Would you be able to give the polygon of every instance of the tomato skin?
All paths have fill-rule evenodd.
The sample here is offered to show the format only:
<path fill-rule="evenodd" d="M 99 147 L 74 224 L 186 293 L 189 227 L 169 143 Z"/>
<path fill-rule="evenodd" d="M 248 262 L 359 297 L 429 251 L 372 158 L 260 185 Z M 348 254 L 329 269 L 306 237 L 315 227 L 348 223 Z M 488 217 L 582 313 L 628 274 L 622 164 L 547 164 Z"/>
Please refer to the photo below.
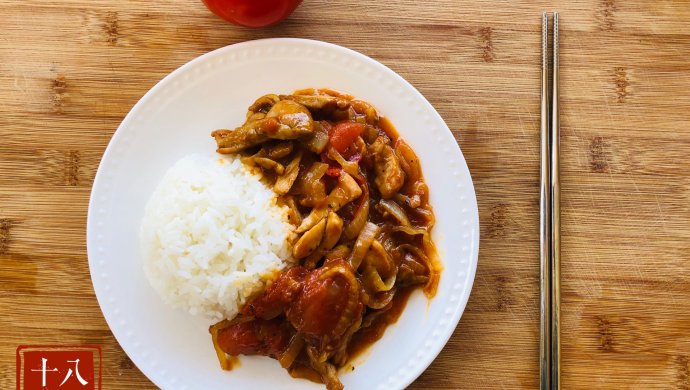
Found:
<path fill-rule="evenodd" d="M 276 357 L 280 356 L 285 350 L 292 335 L 288 324 L 282 319 L 265 320 L 259 319 L 251 321 L 234 324 L 226 328 L 220 330 L 218 336 L 218 344 L 223 351 L 231 355 L 236 356 L 241 354 L 246 355 L 260 355 Z"/>
<path fill-rule="evenodd" d="M 364 130 L 364 126 L 360 123 L 346 121 L 344 122 L 340 122 L 333 127 L 329 136 L 329 144 L 340 153 L 342 153 L 361 135 Z"/>
<path fill-rule="evenodd" d="M 226 20 L 239 25 L 247 27 L 256 28 L 264 27 L 276 24 L 286 18 L 295 10 L 302 0 L 202 0 L 209 10 L 218 16 Z"/>

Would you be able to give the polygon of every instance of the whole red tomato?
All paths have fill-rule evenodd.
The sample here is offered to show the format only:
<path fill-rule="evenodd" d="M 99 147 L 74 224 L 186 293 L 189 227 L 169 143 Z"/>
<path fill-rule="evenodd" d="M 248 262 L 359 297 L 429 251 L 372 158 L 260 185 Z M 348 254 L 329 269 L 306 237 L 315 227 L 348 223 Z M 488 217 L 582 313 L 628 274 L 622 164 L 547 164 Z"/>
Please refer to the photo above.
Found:
<path fill-rule="evenodd" d="M 303 0 L 202 0 L 211 11 L 222 18 L 229 21 L 243 26 L 255 28 L 269 26 L 277 23 L 288 17 L 297 7 Z"/>

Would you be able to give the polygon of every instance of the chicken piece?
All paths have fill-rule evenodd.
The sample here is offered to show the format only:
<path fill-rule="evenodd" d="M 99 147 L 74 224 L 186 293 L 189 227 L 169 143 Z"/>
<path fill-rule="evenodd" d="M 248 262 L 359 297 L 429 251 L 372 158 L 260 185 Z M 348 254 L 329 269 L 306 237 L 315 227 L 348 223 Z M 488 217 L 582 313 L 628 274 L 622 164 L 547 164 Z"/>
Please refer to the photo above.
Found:
<path fill-rule="evenodd" d="M 293 257 L 296 259 L 301 259 L 311 254 L 318 247 L 322 240 L 324 235 L 326 224 L 326 218 L 322 218 L 320 222 L 319 222 L 301 236 L 293 248 Z"/>
<path fill-rule="evenodd" d="M 362 193 L 362 189 L 350 175 L 342 171 L 339 177 L 339 181 L 335 188 L 330 192 L 327 198 L 326 206 L 313 208 L 309 215 L 304 219 L 296 231 L 298 233 L 306 231 L 327 215 L 329 209 L 336 212 L 346 204 L 358 198 Z"/>
<path fill-rule="evenodd" d="M 297 178 L 299 171 L 299 166 L 302 156 L 302 151 L 300 150 L 297 154 L 287 166 L 284 173 L 280 176 L 279 176 L 274 185 L 274 190 L 278 195 L 283 195 L 289 192 L 292 186 Z"/>
<path fill-rule="evenodd" d="M 362 194 L 362 190 L 358 183 L 354 179 L 353 177 L 345 172 L 340 173 L 338 184 L 329 194 L 327 201 L 328 206 L 332 211 L 336 211 L 343 207 L 346 204 L 358 198 Z"/>
<path fill-rule="evenodd" d="M 325 236 L 321 246 L 321 248 L 327 251 L 333 248 L 338 242 L 342 233 L 343 229 L 343 220 L 334 212 L 330 212 L 328 215 L 326 225 Z"/>
<path fill-rule="evenodd" d="M 247 122 L 242 126 L 234 130 L 223 129 L 214 131 L 211 135 L 215 138 L 218 148 L 218 153 L 225 154 L 235 153 L 245 149 L 262 143 L 270 139 L 278 139 L 282 140 L 297 139 L 312 135 L 314 131 L 314 125 L 310 112 L 304 106 L 286 99 L 275 104 L 266 115 L 265 118 Z"/>
<path fill-rule="evenodd" d="M 338 243 L 343 231 L 343 220 L 335 212 L 331 211 L 326 218 L 326 225 L 323 239 L 317 249 L 310 254 L 304 261 L 304 266 L 308 269 L 313 269 L 321 258 Z"/>
<path fill-rule="evenodd" d="M 290 101 L 280 101 L 273 106 L 266 116 L 266 119 L 276 118 L 280 124 L 280 126 L 271 138 L 284 140 L 295 139 L 313 134 L 314 127 L 313 120 L 309 111 L 302 105 L 298 103 Z"/>
<path fill-rule="evenodd" d="M 267 94 L 257 99 L 248 109 L 246 116 L 247 121 L 256 120 L 264 118 L 266 114 L 280 99 L 277 94 Z"/>
<path fill-rule="evenodd" d="M 405 174 L 401 168 L 398 160 L 392 148 L 387 143 L 383 137 L 378 137 L 374 143 L 369 148 L 370 153 L 374 156 L 375 177 L 374 181 L 383 199 L 387 199 L 393 197 L 400 189 L 403 185 L 405 180 Z"/>
<path fill-rule="evenodd" d="M 322 95 L 280 95 L 280 99 L 294 101 L 306 107 L 312 112 L 330 112 L 339 109 L 344 109 L 348 107 L 350 103 L 348 100 L 332 96 Z"/>
<path fill-rule="evenodd" d="M 265 145 L 264 147 L 265 151 L 267 157 L 272 159 L 277 160 L 281 159 L 287 156 L 293 151 L 294 147 L 293 142 L 289 141 L 283 141 L 285 142 L 280 142 L 269 146 Z"/>
<path fill-rule="evenodd" d="M 354 100 L 350 103 L 355 113 L 359 116 L 363 117 L 366 123 L 370 125 L 373 125 L 379 122 L 379 117 L 378 113 L 375 108 L 368 103 L 361 100 Z"/>
<path fill-rule="evenodd" d="M 251 160 L 253 163 L 265 169 L 269 170 L 273 170 L 276 174 L 281 175 L 285 172 L 285 167 L 279 163 L 269 158 L 261 157 L 253 157 Z"/>
<path fill-rule="evenodd" d="M 275 94 L 268 94 L 262 96 L 255 100 L 255 101 L 248 109 L 248 113 L 255 113 L 259 112 L 266 113 L 280 100 L 279 96 Z"/>
<path fill-rule="evenodd" d="M 286 195 L 278 198 L 278 204 L 283 205 L 288 207 L 287 218 L 289 223 L 296 227 L 300 225 L 302 221 L 302 217 L 296 202 L 293 196 Z"/>

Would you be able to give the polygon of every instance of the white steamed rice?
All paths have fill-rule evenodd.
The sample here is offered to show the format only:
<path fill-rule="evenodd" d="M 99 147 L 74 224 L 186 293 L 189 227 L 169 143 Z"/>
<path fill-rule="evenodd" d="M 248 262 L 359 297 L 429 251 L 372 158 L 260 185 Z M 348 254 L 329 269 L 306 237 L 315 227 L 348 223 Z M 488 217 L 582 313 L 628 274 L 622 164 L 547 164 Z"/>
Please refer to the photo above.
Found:
<path fill-rule="evenodd" d="M 286 239 L 292 228 L 287 221 L 286 210 L 276 204 L 276 194 L 264 184 L 235 157 L 221 157 L 217 155 L 190 155 L 179 160 L 165 175 L 148 202 L 141 228 L 141 243 L 145 274 L 153 287 L 167 303 L 196 315 L 201 314 L 214 319 L 234 317 L 247 297 L 263 288 L 269 275 L 285 266 L 290 252 Z"/>

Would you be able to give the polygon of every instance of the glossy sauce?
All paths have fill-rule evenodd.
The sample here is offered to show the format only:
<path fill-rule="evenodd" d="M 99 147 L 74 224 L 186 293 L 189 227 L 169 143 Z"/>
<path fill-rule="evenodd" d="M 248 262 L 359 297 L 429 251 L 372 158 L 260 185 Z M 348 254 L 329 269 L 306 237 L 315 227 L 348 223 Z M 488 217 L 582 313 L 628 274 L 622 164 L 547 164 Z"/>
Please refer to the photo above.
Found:
<path fill-rule="evenodd" d="M 383 336 L 388 326 L 397 322 L 403 311 L 411 295 L 419 286 L 411 286 L 397 291 L 391 303 L 391 307 L 376 317 L 368 327 L 360 329 L 353 337 L 348 345 L 349 362 L 351 362 L 365 351 Z M 431 280 L 423 289 L 424 294 L 430 299 L 435 296 L 440 278 L 440 273 L 443 268 L 434 247 L 431 252 L 425 251 L 430 258 L 433 269 L 430 273 Z M 379 118 L 379 126 L 394 143 L 399 139 L 399 134 L 391 122 L 385 117 Z M 414 224 L 419 223 L 412 218 L 411 221 Z M 429 201 L 425 199 L 425 203 Z"/>
<path fill-rule="evenodd" d="M 396 323 L 403 311 L 411 294 L 417 288 L 413 286 L 414 287 L 398 290 L 389 309 L 379 315 L 368 327 L 360 329 L 353 337 L 348 345 L 349 362 L 364 352 L 373 344 L 383 336 L 389 325 Z"/>
<path fill-rule="evenodd" d="M 418 157 L 387 118 L 376 115 L 375 123 L 370 116 L 362 123 L 362 112 L 369 116 L 372 111 L 365 108 L 349 118 L 361 128 L 358 143 L 352 143 L 335 157 L 324 152 L 311 152 L 299 141 L 293 141 L 295 152 L 278 158 L 277 162 L 287 167 L 298 152 L 299 175 L 320 163 L 326 171 L 320 191 L 306 192 L 285 193 L 278 198 L 288 206 L 291 201 L 297 217 L 308 215 L 314 203 L 298 204 L 300 200 L 321 199 L 308 197 L 331 192 L 343 177 L 352 181 L 354 175 L 363 195 L 357 200 L 350 200 L 332 214 L 341 225 L 351 223 L 356 216 L 365 215 L 371 233 L 376 228 L 378 252 L 373 252 L 369 265 L 358 270 L 363 259 L 347 260 L 358 242 L 349 235 L 345 240 L 339 237 L 339 247 L 327 247 L 332 251 L 283 271 L 267 289 L 249 301 L 241 312 L 255 327 L 235 323 L 227 337 L 221 339 L 225 352 L 271 356 L 279 360 L 292 376 L 325 383 L 323 364 L 330 364 L 330 379 L 334 369 L 354 370 L 352 361 L 383 336 L 387 328 L 398 321 L 412 293 L 419 288 L 429 300 L 436 294 L 442 267 L 430 236 L 435 219 L 429 200 L 429 190 L 424 178 Z M 404 178 L 389 173 L 384 184 L 378 181 L 383 163 L 382 157 L 397 160 L 396 169 L 405 173 Z M 343 124 L 342 114 L 313 114 L 315 122 L 332 129 Z M 255 168 L 269 187 L 277 180 L 277 172 Z M 360 175 L 346 173 L 347 162 L 359 165 Z M 315 359 L 314 351 L 330 351 L 329 361 Z M 247 150 L 244 158 L 249 158 L 259 150 L 258 146 Z M 236 348 L 244 339 L 247 345 L 242 351 Z M 348 139 L 346 131 L 332 133 Z M 288 330 L 276 326 L 276 322 L 284 322 Z M 351 95 L 337 94 L 351 100 Z M 309 346 L 309 354 L 302 343 Z M 387 149 L 381 150 L 382 141 Z M 339 156 L 341 163 L 333 161 Z M 357 262 L 353 270 L 351 261 Z M 367 104 L 359 101 L 358 107 Z"/>
<path fill-rule="evenodd" d="M 430 275 L 431 281 L 422 290 L 429 299 L 435 296 L 443 267 L 438 257 L 435 247 L 434 247 L 429 251 L 425 251 L 431 261 L 432 270 L 431 270 Z M 385 117 L 381 117 L 379 121 L 379 126 L 391 139 L 394 142 L 399 139 L 399 134 L 391 122 Z M 422 224 L 420 220 L 415 220 L 414 214 L 408 214 L 413 225 Z M 404 298 L 397 304 L 402 306 L 399 311 L 401 312 L 404 308 L 407 298 Z M 424 203 L 428 203 L 428 195 L 423 199 Z M 397 292 L 395 299 L 397 299 L 400 292 Z M 422 181 L 424 178 L 423 173 L 421 175 Z M 397 319 L 397 318 L 390 323 L 394 323 Z M 408 298 L 410 292 L 407 292 Z"/>

